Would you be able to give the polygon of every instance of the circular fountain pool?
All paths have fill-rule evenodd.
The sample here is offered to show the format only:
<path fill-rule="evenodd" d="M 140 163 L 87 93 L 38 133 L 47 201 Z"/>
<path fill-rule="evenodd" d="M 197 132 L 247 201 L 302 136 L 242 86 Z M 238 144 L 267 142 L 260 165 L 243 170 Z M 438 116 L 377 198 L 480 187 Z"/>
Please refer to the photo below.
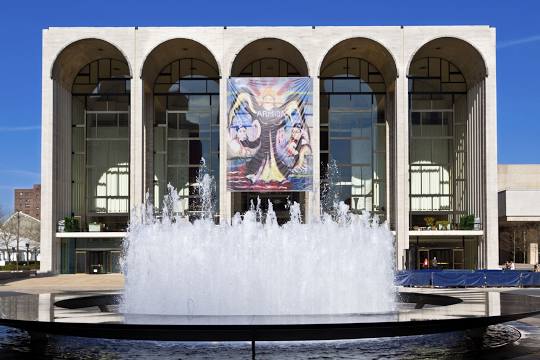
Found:
<path fill-rule="evenodd" d="M 1 324 L 36 333 L 118 339 L 189 341 L 285 341 L 350 339 L 417 335 L 478 328 L 540 314 L 540 298 L 528 296 L 486 291 L 462 291 L 449 296 L 403 292 L 399 296 L 398 309 L 392 312 L 373 314 L 264 315 L 251 316 L 241 315 L 229 315 L 225 316 L 129 314 L 117 312 L 121 294 L 48 294 L 32 295 L 15 293 L 0 297 Z"/>

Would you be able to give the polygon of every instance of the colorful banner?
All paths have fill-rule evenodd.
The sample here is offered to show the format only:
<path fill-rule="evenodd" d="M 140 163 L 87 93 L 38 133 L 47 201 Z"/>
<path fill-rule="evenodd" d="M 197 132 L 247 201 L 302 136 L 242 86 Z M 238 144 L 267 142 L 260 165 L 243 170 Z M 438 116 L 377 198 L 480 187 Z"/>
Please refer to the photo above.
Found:
<path fill-rule="evenodd" d="M 312 78 L 231 78 L 228 82 L 228 127 L 227 160 L 228 167 L 227 186 L 229 191 L 255 191 L 259 192 L 286 191 L 303 191 L 312 190 L 312 151 L 310 134 L 312 125 Z"/>

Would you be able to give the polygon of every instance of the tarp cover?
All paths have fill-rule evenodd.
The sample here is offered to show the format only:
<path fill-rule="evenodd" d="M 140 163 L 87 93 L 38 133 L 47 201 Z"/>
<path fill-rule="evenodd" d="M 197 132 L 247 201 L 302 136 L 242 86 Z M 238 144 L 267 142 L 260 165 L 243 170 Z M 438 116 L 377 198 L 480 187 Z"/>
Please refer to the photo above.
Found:
<path fill-rule="evenodd" d="M 540 273 L 536 273 L 528 271 L 508 270 L 500 271 L 502 270 L 411 270 L 397 272 L 395 278 L 395 284 L 399 286 L 424 286 L 447 287 L 507 287 L 530 286 L 540 286 Z"/>

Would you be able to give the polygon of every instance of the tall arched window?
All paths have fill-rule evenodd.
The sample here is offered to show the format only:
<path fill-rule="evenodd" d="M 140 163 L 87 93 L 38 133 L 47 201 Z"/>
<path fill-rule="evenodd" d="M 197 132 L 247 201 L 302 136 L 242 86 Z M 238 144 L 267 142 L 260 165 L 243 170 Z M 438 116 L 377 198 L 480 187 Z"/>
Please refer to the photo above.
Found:
<path fill-rule="evenodd" d="M 122 230 L 126 227 L 129 210 L 129 123 L 130 95 L 130 73 L 127 63 L 116 59 L 107 58 L 94 61 L 83 67 L 76 76 L 72 88 L 72 212 L 81 217 L 83 224 L 95 222 L 105 225 L 106 230 Z"/>
<path fill-rule="evenodd" d="M 167 185 L 170 184 L 177 189 L 181 199 L 181 208 L 175 210 L 185 215 L 192 216 L 198 214 L 200 202 L 197 189 L 198 185 L 197 177 L 202 166 L 203 158 L 206 167 L 214 177 L 216 184 L 219 180 L 219 73 L 217 69 L 205 61 L 193 58 L 182 58 L 172 62 L 163 68 L 155 80 L 154 87 L 154 195 L 156 207 L 161 207 L 160 203 L 167 191 Z"/>
<path fill-rule="evenodd" d="M 427 216 L 432 218 L 436 221 L 453 224 L 459 223 L 459 217 L 466 214 L 465 207 L 467 192 L 466 166 L 467 120 L 467 84 L 461 71 L 449 61 L 436 57 L 424 57 L 413 62 L 409 71 L 410 137 L 409 171 L 410 175 L 410 206 L 411 226 L 425 226 Z"/>
<path fill-rule="evenodd" d="M 364 59 L 353 57 L 345 57 L 334 61 L 325 66 L 321 72 L 320 122 L 321 186 L 325 188 L 328 177 L 326 173 L 329 163 L 335 162 L 338 174 L 332 185 L 338 198 L 348 204 L 353 212 L 358 213 L 365 210 L 383 217 L 386 211 L 386 129 L 385 110 L 386 88 L 384 78 L 376 67 Z"/>

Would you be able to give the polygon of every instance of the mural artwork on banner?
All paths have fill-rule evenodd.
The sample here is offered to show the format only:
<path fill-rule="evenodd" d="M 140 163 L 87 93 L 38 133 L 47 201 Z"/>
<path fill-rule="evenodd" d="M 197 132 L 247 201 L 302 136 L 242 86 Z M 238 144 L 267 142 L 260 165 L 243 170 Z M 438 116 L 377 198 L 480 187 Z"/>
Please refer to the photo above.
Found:
<path fill-rule="evenodd" d="M 228 174 L 227 185 L 229 191 L 255 191 L 260 192 L 283 191 L 303 191 L 312 190 L 312 152 L 310 131 L 312 126 L 312 82 L 310 78 L 301 77 L 291 78 L 231 78 L 228 82 L 228 123 L 227 156 Z"/>

